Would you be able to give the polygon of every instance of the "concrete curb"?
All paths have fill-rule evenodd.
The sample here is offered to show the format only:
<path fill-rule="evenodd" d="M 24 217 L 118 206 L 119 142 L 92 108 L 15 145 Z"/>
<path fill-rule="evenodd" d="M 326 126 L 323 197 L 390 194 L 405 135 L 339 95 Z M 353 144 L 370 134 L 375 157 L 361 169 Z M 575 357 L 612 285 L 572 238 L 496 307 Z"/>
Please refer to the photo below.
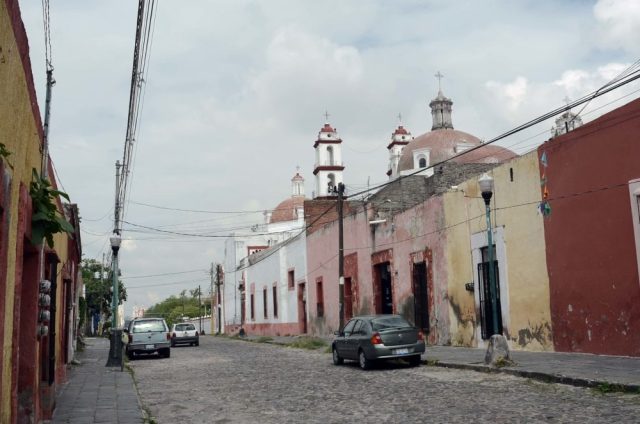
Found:
<path fill-rule="evenodd" d="M 589 388 L 599 388 L 604 391 L 628 393 L 632 393 L 636 394 L 640 393 L 640 385 L 615 383 L 601 380 L 595 380 L 541 372 L 518 369 L 512 367 L 496 368 L 485 365 L 465 364 L 442 361 L 427 361 L 426 365 L 447 368 L 469 370 L 487 373 L 502 373 L 520 377 L 528 378 L 547 383 L 556 383 Z"/>

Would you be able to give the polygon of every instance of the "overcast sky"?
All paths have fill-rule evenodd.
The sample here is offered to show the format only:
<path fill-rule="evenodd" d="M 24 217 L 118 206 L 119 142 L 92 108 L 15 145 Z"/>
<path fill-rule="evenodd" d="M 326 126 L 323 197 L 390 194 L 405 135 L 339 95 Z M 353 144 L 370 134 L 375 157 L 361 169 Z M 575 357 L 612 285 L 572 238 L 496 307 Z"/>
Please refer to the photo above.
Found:
<path fill-rule="evenodd" d="M 577 99 L 603 85 L 639 58 L 640 2 L 635 0 L 427 1 L 347 1 L 273 0 L 265 1 L 159 1 L 132 177 L 125 220 L 140 225 L 179 232 L 228 234 L 236 222 L 234 214 L 209 214 L 171 210 L 254 211 L 273 208 L 292 193 L 290 180 L 299 165 L 310 197 L 313 190 L 314 142 L 327 110 L 342 139 L 346 186 L 351 192 L 386 180 L 388 153 L 386 148 L 401 112 L 403 123 L 416 137 L 432 128 L 428 103 L 438 92 L 437 70 L 443 73 L 442 91 L 453 100 L 453 126 L 487 140 L 563 104 L 563 98 Z M 107 252 L 114 219 L 115 162 L 123 157 L 137 9 L 137 1 L 51 1 L 51 31 L 54 78 L 50 132 L 51 154 L 62 187 L 80 208 L 84 257 L 99 259 Z M 134 304 L 146 307 L 186 288 L 208 287 L 210 263 L 223 261 L 223 239 L 141 234 L 126 224 L 120 265 L 129 296 L 126 315 Z M 45 77 L 44 44 L 41 2 L 21 1 L 40 107 L 44 106 Z M 587 106 L 582 115 L 585 122 L 640 96 L 637 81 Z M 521 155 L 548 138 L 551 121 L 500 142 Z M 262 223 L 262 213 L 242 215 Z"/>

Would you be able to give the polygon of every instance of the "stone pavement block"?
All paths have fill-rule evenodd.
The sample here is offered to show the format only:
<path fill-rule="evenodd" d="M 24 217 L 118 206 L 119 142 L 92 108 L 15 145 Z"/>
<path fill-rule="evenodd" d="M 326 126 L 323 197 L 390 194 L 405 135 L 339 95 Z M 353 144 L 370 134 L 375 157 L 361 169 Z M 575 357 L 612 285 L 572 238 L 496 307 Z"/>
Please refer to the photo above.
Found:
<path fill-rule="evenodd" d="M 143 414 L 138 401 L 138 396 L 132 376 L 128 371 L 121 372 L 118 367 L 106 367 L 109 350 L 109 340 L 101 338 L 87 339 L 87 345 L 84 351 L 79 353 L 80 365 L 75 365 L 70 369 L 68 381 L 59 388 L 56 400 L 56 408 L 53 414 L 52 423 L 112 423 L 116 424 L 125 423 L 144 423 Z"/>

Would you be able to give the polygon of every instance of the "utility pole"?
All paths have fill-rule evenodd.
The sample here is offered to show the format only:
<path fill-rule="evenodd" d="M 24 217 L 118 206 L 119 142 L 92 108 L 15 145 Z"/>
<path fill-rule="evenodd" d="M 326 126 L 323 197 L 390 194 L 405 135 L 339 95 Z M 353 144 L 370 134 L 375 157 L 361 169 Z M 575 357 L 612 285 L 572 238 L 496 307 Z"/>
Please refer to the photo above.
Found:
<path fill-rule="evenodd" d="M 221 335 L 221 298 L 220 287 L 222 283 L 222 266 L 219 264 L 217 264 L 216 269 L 216 276 L 217 295 L 216 293 L 217 301 L 216 299 L 217 307 L 217 333 Z"/>
<path fill-rule="evenodd" d="M 199 329 L 200 334 L 204 334 L 202 332 L 202 312 L 201 293 L 201 287 L 199 284 L 198 289 L 198 298 L 199 318 Z"/>
<path fill-rule="evenodd" d="M 213 314 L 214 300 L 214 293 L 213 289 L 214 279 L 214 265 L 212 261 L 210 271 L 210 312 L 211 310 L 210 317 L 210 334 L 214 334 L 214 318 Z"/>
<path fill-rule="evenodd" d="M 343 198 L 345 186 L 341 181 L 338 185 L 338 201 L 337 205 L 338 213 L 338 228 L 339 234 L 338 238 L 339 246 L 338 264 L 339 268 L 339 332 L 344 328 L 344 259 L 343 236 Z"/>

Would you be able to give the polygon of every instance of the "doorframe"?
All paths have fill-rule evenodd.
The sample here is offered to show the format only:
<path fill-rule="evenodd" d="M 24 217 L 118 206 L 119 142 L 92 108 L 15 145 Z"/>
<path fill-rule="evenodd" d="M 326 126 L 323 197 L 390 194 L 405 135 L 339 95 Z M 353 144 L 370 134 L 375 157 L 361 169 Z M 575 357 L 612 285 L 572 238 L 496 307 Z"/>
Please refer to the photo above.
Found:
<path fill-rule="evenodd" d="M 499 271 L 501 309 L 500 311 L 502 320 L 503 334 L 508 335 L 510 326 L 509 289 L 507 266 L 506 246 L 504 240 L 504 226 L 493 227 L 492 237 L 496 250 L 496 259 L 498 262 L 498 273 Z M 488 247 L 487 236 L 487 231 L 482 231 L 471 235 L 472 267 L 473 280 L 474 284 L 474 297 L 476 317 L 475 326 L 475 337 L 479 347 L 485 348 L 488 344 L 488 340 L 483 340 L 482 337 L 480 311 L 480 283 L 477 271 L 478 264 L 483 262 L 482 259 L 481 248 Z"/>
<path fill-rule="evenodd" d="M 300 334 L 308 334 L 308 314 L 307 301 L 308 297 L 306 294 L 306 281 L 302 281 L 297 283 L 298 317 L 298 326 Z"/>
<path fill-rule="evenodd" d="M 395 313 L 397 309 L 395 303 L 397 293 L 395 291 L 395 282 L 396 272 L 394 272 L 393 249 L 388 249 L 371 254 L 372 278 L 372 288 L 373 292 L 372 301 L 372 309 L 375 313 L 379 313 L 382 309 L 381 286 L 380 276 L 378 275 L 377 266 L 387 262 L 389 263 L 389 268 L 391 289 L 392 303 L 392 313 Z"/>

